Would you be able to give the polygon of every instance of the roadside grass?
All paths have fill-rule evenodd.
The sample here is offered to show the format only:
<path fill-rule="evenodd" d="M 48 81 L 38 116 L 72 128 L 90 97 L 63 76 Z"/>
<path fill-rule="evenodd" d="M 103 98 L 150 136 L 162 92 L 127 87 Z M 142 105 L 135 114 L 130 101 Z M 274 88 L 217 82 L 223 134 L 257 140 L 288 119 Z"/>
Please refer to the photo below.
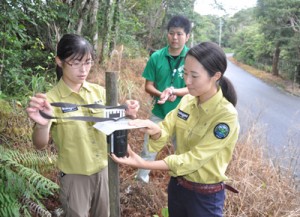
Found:
<path fill-rule="evenodd" d="M 292 163 L 293 159 L 288 157 L 294 153 L 285 148 L 281 151 L 282 155 L 278 159 L 273 159 L 267 154 L 270 150 L 264 139 L 265 130 L 263 126 L 258 126 L 258 120 L 253 120 L 248 131 L 241 135 L 235 150 L 234 156 L 227 173 L 232 180 L 232 185 L 239 189 L 240 193 L 236 195 L 228 192 L 225 208 L 225 216 L 241 216 L 284 217 L 293 217 L 300 216 L 300 197 L 299 184 L 296 180 L 294 174 L 294 167 L 283 167 L 283 159 L 286 166 L 287 160 Z M 294 146 L 294 151 L 299 154 L 299 147 Z M 297 166 L 299 167 L 299 162 Z"/>

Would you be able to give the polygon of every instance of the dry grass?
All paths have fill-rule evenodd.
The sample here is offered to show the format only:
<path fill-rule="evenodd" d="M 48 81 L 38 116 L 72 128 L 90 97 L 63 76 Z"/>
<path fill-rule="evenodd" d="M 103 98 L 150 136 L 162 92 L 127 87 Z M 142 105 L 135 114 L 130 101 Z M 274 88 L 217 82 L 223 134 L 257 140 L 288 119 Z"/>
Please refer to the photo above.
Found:
<path fill-rule="evenodd" d="M 238 195 L 227 193 L 227 197 L 225 212 L 225 216 L 240 216 L 281 217 L 293 217 L 300 216 L 300 193 L 290 170 L 282 171 L 279 167 L 275 166 L 272 160 L 266 157 L 266 145 L 263 138 L 259 138 L 264 129 L 252 123 L 252 128 L 241 137 L 236 147 L 234 157 L 228 169 L 228 173 L 232 180 L 232 185 L 236 187 L 241 191 Z"/>

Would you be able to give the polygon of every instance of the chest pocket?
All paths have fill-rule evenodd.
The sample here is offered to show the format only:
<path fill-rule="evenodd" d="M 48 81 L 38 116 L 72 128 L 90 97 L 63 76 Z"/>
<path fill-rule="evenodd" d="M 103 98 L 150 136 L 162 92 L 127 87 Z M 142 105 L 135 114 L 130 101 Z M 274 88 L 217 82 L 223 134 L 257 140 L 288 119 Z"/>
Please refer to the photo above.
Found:
<path fill-rule="evenodd" d="M 180 119 L 182 118 L 177 117 L 176 120 L 175 127 L 176 125 L 175 131 L 176 137 L 187 138 L 189 133 L 188 130 L 189 126 L 188 125 L 188 121 L 186 120 Z"/>
<path fill-rule="evenodd" d="M 182 119 L 178 117 L 177 116 L 176 123 L 176 128 L 179 128 L 181 130 L 187 130 L 188 128 L 188 122 L 187 121 Z"/>
<path fill-rule="evenodd" d="M 193 135 L 190 135 L 194 138 L 195 137 L 199 139 L 197 140 L 202 140 L 203 137 L 209 133 L 208 130 L 209 127 L 208 124 L 204 123 L 205 124 L 199 124 L 197 123 L 192 130 L 191 134 Z"/>
<path fill-rule="evenodd" d="M 89 115 L 88 113 L 89 116 L 99 117 L 103 118 L 101 117 L 105 117 L 105 109 L 91 109 L 91 107 L 88 111 Z"/>
<path fill-rule="evenodd" d="M 75 116 L 81 116 L 83 115 L 81 109 L 77 107 L 64 108 L 56 107 L 53 112 L 54 112 L 53 115 L 57 117 L 67 118 Z M 57 119 L 53 121 L 58 123 L 56 124 L 65 123 L 73 122 L 75 120 L 67 119 Z"/>

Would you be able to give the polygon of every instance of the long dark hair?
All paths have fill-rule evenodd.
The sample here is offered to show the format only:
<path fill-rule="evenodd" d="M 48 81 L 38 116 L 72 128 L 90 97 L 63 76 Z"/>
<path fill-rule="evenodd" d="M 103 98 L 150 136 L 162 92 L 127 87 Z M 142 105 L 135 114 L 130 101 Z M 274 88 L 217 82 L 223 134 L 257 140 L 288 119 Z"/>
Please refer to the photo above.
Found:
<path fill-rule="evenodd" d="M 237 95 L 234 87 L 230 80 L 224 76 L 227 66 L 227 60 L 226 55 L 222 49 L 216 44 L 212 42 L 203 42 L 193 47 L 187 52 L 186 56 L 190 55 L 197 59 L 201 64 L 207 71 L 212 78 L 215 74 L 215 73 L 219 72 L 221 73 L 221 77 L 219 80 L 219 84 L 222 90 L 224 97 L 235 106 L 236 106 L 237 102 Z"/>
<path fill-rule="evenodd" d="M 81 60 L 85 55 L 90 54 L 93 60 L 95 59 L 95 54 L 92 46 L 86 39 L 79 35 L 75 34 L 65 34 L 60 40 L 57 45 L 57 57 L 62 61 L 66 60 L 67 58 L 71 57 L 71 59 L 77 59 Z M 59 81 L 63 74 L 63 71 L 61 67 L 57 65 L 56 67 L 57 81 L 58 79 Z"/>

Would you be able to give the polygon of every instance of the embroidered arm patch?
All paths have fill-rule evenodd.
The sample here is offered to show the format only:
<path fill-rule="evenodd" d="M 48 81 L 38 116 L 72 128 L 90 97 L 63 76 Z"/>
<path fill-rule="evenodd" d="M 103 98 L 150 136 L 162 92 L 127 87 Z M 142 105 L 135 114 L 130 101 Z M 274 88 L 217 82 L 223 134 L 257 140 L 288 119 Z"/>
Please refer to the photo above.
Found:
<path fill-rule="evenodd" d="M 229 126 L 225 123 L 220 123 L 216 125 L 214 129 L 214 133 L 215 137 L 219 139 L 223 139 L 227 137 L 230 131 L 230 130 Z"/>

